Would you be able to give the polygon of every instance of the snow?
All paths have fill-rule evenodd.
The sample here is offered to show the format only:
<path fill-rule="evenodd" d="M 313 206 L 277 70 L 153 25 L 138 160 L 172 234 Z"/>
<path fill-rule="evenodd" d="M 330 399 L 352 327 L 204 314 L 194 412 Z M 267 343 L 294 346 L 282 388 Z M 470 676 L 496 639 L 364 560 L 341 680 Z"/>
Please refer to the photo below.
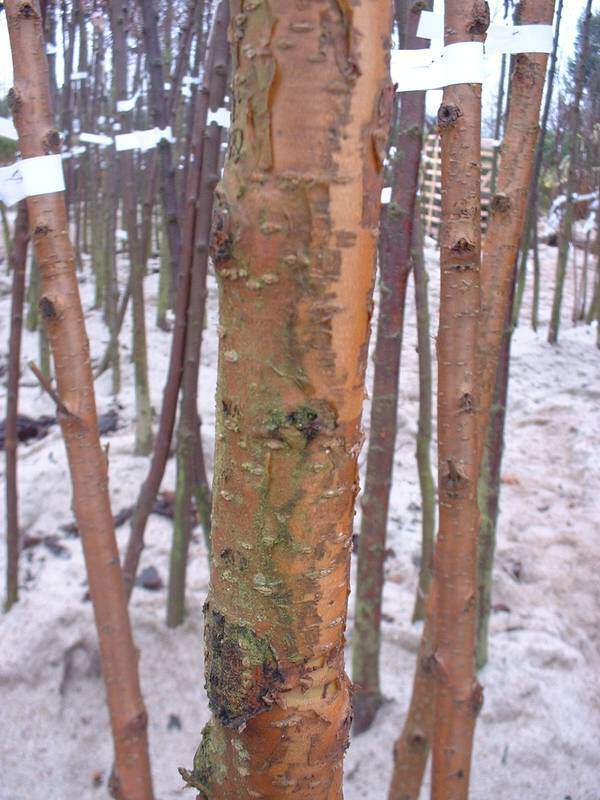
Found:
<path fill-rule="evenodd" d="M 600 729 L 600 637 L 598 624 L 600 555 L 596 522 L 599 513 L 600 363 L 593 327 L 571 325 L 572 273 L 567 276 L 560 344 L 552 348 L 546 340 L 557 250 L 542 246 L 541 328 L 535 335 L 527 325 L 530 295 L 526 294 L 523 321 L 515 333 L 493 603 L 500 609 L 492 616 L 490 662 L 481 675 L 486 699 L 477 728 L 471 799 L 598 800 L 597 778 Z M 44 439 L 19 448 L 21 526 L 28 537 L 58 536 L 64 550 L 55 555 L 43 543 L 22 553 L 21 602 L 0 620 L 0 724 L 0 800 L 30 800 L 33 780 L 43 780 L 44 795 L 61 800 L 94 800 L 106 798 L 112 751 L 80 542 L 59 529 L 73 520 L 66 458 L 58 427 Z M 402 367 L 399 427 L 389 529 L 390 548 L 384 602 L 382 669 L 386 702 L 371 731 L 353 740 L 346 759 L 346 800 L 385 798 L 392 764 L 392 743 L 400 730 L 409 697 L 420 628 L 409 623 L 416 586 L 420 526 L 418 481 L 414 460 L 418 394 L 415 315 L 410 284 Z M 202 645 L 202 606 L 209 582 L 202 535 L 198 530 L 191 548 L 187 621 L 176 632 L 165 628 L 165 593 L 135 589 L 130 612 L 140 654 L 141 679 L 150 719 L 150 743 L 157 800 L 173 800 L 182 796 L 177 766 L 189 766 L 208 715 L 203 688 Z M 119 399 L 122 428 L 108 436 L 113 512 L 133 503 L 149 461 L 132 455 L 134 400 L 129 318 L 121 338 L 124 386 Z M 200 398 L 207 463 L 212 468 L 216 347 L 216 285 L 211 276 L 208 321 L 202 359 Z M 146 279 L 152 403 L 159 410 L 170 339 L 153 324 L 159 279 L 154 272 Z M 171 522 L 151 516 L 141 567 L 154 565 L 166 582 Z M 93 280 L 87 267 L 80 278 L 93 357 L 100 358 L 108 338 L 100 312 L 93 310 Z M 54 413 L 51 403 L 24 368 L 20 412 L 34 416 Z M 9 280 L 0 266 L 0 360 L 5 362 L 10 302 Z M 432 310 L 437 308 L 437 250 L 428 246 Z M 112 408 L 109 373 L 97 381 L 99 411 Z M 38 359 L 36 335 L 25 331 L 22 360 Z M 171 458 L 162 487 L 174 489 L 174 462 Z M 117 530 L 122 548 L 129 532 L 126 524 Z M 5 413 L 5 387 L 3 383 L 0 414 Z"/>

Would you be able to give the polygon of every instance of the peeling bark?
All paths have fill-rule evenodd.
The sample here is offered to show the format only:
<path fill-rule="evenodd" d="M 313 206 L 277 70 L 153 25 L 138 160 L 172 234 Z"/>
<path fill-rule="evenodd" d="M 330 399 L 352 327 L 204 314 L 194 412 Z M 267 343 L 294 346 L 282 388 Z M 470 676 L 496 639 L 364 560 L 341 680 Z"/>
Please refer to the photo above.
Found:
<path fill-rule="evenodd" d="M 207 687 L 213 720 L 205 730 L 192 772 L 181 772 L 209 800 L 287 797 L 310 800 L 341 800 L 342 764 L 351 719 L 350 683 L 344 671 L 343 651 L 357 466 L 382 176 L 381 142 L 387 142 L 391 96 L 388 74 L 390 19 L 387 1 L 367 0 L 353 4 L 331 0 L 294 4 L 282 0 L 242 5 L 233 0 L 230 32 L 235 70 L 233 83 L 234 115 L 224 178 L 217 192 L 212 250 L 220 287 L 220 338 L 211 584 L 206 610 Z"/>

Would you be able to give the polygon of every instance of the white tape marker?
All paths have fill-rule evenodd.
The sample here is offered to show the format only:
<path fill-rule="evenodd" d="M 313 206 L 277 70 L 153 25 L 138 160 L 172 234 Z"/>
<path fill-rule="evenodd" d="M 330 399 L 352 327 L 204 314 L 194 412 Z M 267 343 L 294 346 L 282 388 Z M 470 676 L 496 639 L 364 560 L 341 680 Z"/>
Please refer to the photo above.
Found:
<path fill-rule="evenodd" d="M 551 25 L 537 25 L 502 26 L 494 25 L 486 38 L 485 47 L 486 53 L 501 53 L 508 54 L 531 53 L 551 53 L 553 46 L 553 29 Z"/>
<path fill-rule="evenodd" d="M 86 71 L 74 71 L 71 75 L 71 80 L 73 81 L 77 81 L 87 79 L 89 73 Z"/>
<path fill-rule="evenodd" d="M 214 122 L 224 128 L 229 128 L 231 123 L 231 112 L 225 108 L 221 107 L 215 111 L 209 110 L 207 116 L 207 126 Z"/>
<path fill-rule="evenodd" d="M 95 144 L 102 146 L 109 146 L 114 144 L 113 138 L 105 135 L 83 132 L 79 134 L 79 140 L 86 143 Z"/>
<path fill-rule="evenodd" d="M 28 197 L 65 191 L 64 177 L 61 154 L 57 154 L 25 159 L 7 167 L 0 168 L 0 199 L 8 206 L 12 205 L 27 197 Z"/>
<path fill-rule="evenodd" d="M 155 147 L 164 139 L 170 142 L 174 142 L 171 126 L 164 129 L 155 128 L 143 131 L 135 131 L 128 133 L 119 135 L 115 137 L 116 150 L 120 152 L 135 149 L 139 149 L 144 152 Z"/>
<path fill-rule="evenodd" d="M 381 194 L 381 204 L 389 204 L 391 200 L 392 191 L 392 187 L 383 187 Z"/>
<path fill-rule="evenodd" d="M 18 134 L 12 120 L 8 119 L 9 118 L 0 117 L 0 137 L 2 137 L 14 141 L 18 141 Z"/>
<path fill-rule="evenodd" d="M 548 53 L 552 52 L 553 38 L 553 25 L 523 25 L 513 26 L 497 24 L 491 24 L 488 29 L 485 44 L 485 53 L 503 53 L 510 54 L 534 52 Z M 444 38 L 444 15 L 428 11 L 422 11 L 417 32 L 418 37 L 435 41 L 442 42 Z"/>
<path fill-rule="evenodd" d="M 476 42 L 462 42 L 446 46 L 441 50 L 434 48 L 418 50 L 400 50 L 392 52 L 391 65 L 392 81 L 397 84 L 397 92 L 420 91 L 442 88 L 446 86 L 467 83 L 483 83 L 484 75 L 484 57 L 483 44 Z"/>
<path fill-rule="evenodd" d="M 130 98 L 125 100 L 121 100 L 117 101 L 116 106 L 117 111 L 121 113 L 132 111 L 134 108 L 140 95 L 139 88 L 134 95 Z"/>

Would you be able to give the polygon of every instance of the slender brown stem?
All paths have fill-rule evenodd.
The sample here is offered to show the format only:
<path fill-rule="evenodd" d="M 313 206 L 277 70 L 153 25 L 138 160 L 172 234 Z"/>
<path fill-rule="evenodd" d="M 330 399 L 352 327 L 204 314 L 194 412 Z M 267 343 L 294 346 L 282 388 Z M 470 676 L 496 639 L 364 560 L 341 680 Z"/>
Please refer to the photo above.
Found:
<path fill-rule="evenodd" d="M 58 416 L 65 442 L 72 481 L 74 510 L 83 546 L 100 647 L 100 655 L 114 742 L 116 770 L 115 789 L 124 800 L 152 800 L 153 794 L 147 743 L 147 718 L 140 690 L 136 652 L 130 626 L 109 499 L 106 457 L 100 443 L 89 350 L 75 266 L 75 256 L 69 237 L 64 193 L 52 193 L 27 199 L 33 243 L 41 277 L 41 307 L 54 359 L 58 395 L 61 405 L 68 413 L 59 410 Z M 13 59 L 14 87 L 11 91 L 11 101 L 23 159 L 42 156 L 57 149 L 60 140 L 53 124 L 47 63 L 39 1 L 8 0 L 5 4 Z"/>

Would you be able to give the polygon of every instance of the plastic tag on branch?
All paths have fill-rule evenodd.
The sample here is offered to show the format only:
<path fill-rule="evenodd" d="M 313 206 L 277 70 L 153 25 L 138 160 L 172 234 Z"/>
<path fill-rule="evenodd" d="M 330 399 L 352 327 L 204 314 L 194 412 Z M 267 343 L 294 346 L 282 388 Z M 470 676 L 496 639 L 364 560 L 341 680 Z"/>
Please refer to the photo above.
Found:
<path fill-rule="evenodd" d="M 18 134 L 16 129 L 12 121 L 8 118 L 0 117 L 0 137 L 2 137 L 14 141 L 18 141 Z"/>
<path fill-rule="evenodd" d="M 223 107 L 221 107 L 215 111 L 209 110 L 207 116 L 206 124 L 209 125 L 214 122 L 224 128 L 229 128 L 231 123 L 231 115 L 230 111 Z"/>
<path fill-rule="evenodd" d="M 114 144 L 114 141 L 112 137 L 106 135 L 83 132 L 79 134 L 79 141 L 92 144 L 96 144 L 100 146 L 109 146 Z"/>
<path fill-rule="evenodd" d="M 174 143 L 171 126 L 164 129 L 155 128 L 143 131 L 135 131 L 128 133 L 119 135 L 115 137 L 116 150 L 120 152 L 135 149 L 139 149 L 144 152 L 157 146 L 161 141 L 165 140 Z"/>
<path fill-rule="evenodd" d="M 431 48 L 416 50 L 396 50 L 391 53 L 391 77 L 399 92 L 439 89 L 450 85 L 474 83 L 483 83 L 485 71 L 483 45 L 478 42 L 461 42 L 446 46 L 442 49 Z"/>
<path fill-rule="evenodd" d="M 0 198 L 8 207 L 27 197 L 61 192 L 65 190 L 64 177 L 61 154 L 57 154 L 24 159 L 7 167 L 0 168 Z"/>

